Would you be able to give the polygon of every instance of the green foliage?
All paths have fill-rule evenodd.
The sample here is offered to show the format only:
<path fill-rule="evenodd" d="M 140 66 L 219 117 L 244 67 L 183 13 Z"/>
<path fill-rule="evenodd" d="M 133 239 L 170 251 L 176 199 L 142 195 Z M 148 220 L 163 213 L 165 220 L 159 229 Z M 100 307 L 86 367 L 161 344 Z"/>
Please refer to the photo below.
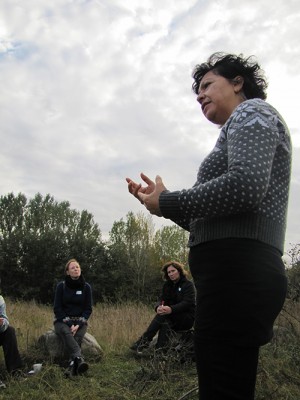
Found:
<path fill-rule="evenodd" d="M 299 337 L 299 333 L 293 332 L 286 328 L 283 328 L 281 332 L 277 332 L 272 342 L 261 349 L 257 380 L 257 400 L 267 400 L 271 399 L 282 400 L 295 400 L 299 398 L 300 389 L 299 354 L 300 350 Z"/>
<path fill-rule="evenodd" d="M 43 197 L 39 192 L 33 199 L 28 200 L 25 195 L 10 193 L 0 197 L 0 269 L 2 294 L 18 299 L 27 300 L 33 299 L 43 303 L 52 303 L 55 285 L 64 275 L 64 266 L 68 259 L 76 258 L 82 267 L 84 278 L 93 285 L 94 302 L 109 301 L 115 302 L 127 300 L 148 302 L 155 300 L 161 287 L 161 267 L 165 261 L 176 260 L 187 263 L 187 233 L 177 226 L 165 227 L 155 232 L 151 215 L 128 213 L 125 220 L 115 221 L 110 232 L 108 243 L 102 241 L 100 228 L 94 221 L 92 214 L 85 210 L 80 212 L 71 208 L 68 201 L 58 202 L 49 194 Z"/>
<path fill-rule="evenodd" d="M 88 276 L 91 266 L 99 266 L 103 261 L 103 245 L 101 241 L 101 233 L 98 225 L 94 223 L 92 215 L 85 210 L 81 212 L 71 209 L 68 202 L 57 202 L 48 193 L 44 198 L 40 193 L 28 202 L 24 195 L 15 196 L 11 193 L 6 196 L 0 196 L 0 268 L 2 283 L 2 293 L 25 300 L 33 298 L 43 303 L 52 302 L 54 289 L 57 280 L 63 278 L 64 265 L 69 258 L 77 258 L 84 270 L 86 269 Z"/>
<path fill-rule="evenodd" d="M 41 372 L 37 375 L 18 379 L 7 377 L 5 381 L 7 388 L 0 391 L 0 399 L 13 400 L 17 399 L 28 400 L 59 400 L 66 398 L 72 400 L 94 400 L 98 399 L 107 400 L 171 400 L 178 399 L 180 394 L 184 394 L 189 389 L 195 387 L 196 375 L 194 365 L 185 366 L 178 364 L 169 364 L 168 376 L 164 373 L 164 366 L 151 377 L 145 363 L 135 359 L 125 352 L 123 354 L 113 353 L 108 354 L 100 363 L 90 364 L 90 368 L 87 374 L 73 379 L 66 379 L 63 374 L 64 370 L 57 365 L 44 364 Z M 197 397 L 189 397 L 188 400 L 193 400 Z"/>
<path fill-rule="evenodd" d="M 100 399 L 107 400 L 197 400 L 197 375 L 194 363 L 181 363 L 171 358 L 163 357 L 135 359 L 125 348 L 119 352 L 113 350 L 105 356 L 103 360 L 98 363 L 90 364 L 90 368 L 86 376 L 78 377 L 71 380 L 63 377 L 63 369 L 57 365 L 44 363 L 41 373 L 35 376 L 19 379 L 3 377 L 8 387 L 0 393 L 0 399 L 13 400 L 17 399 L 28 400 L 58 400 L 65 398 L 72 400 L 79 400 L 83 399 L 92 400 Z M 299 343 L 294 343 L 294 347 L 281 342 L 280 347 L 273 342 L 263 347 L 261 352 L 258 371 L 256 395 L 256 400 L 298 400 L 300 387 L 299 361 L 295 362 L 299 354 Z M 291 358 L 296 346 L 297 354 Z"/>
<path fill-rule="evenodd" d="M 110 242 L 109 247 L 111 258 L 114 262 L 118 279 L 122 280 L 122 287 L 119 296 L 122 299 L 130 299 L 138 301 L 146 301 L 153 296 L 153 288 L 155 288 L 155 294 L 157 294 L 157 287 L 161 287 L 161 279 L 158 266 L 153 263 L 154 258 L 154 227 L 151 216 L 145 217 L 141 212 L 135 216 L 132 212 L 128 212 L 126 221 L 121 220 L 114 223 L 110 235 Z"/>
<path fill-rule="evenodd" d="M 162 263 L 162 264 L 171 260 L 175 260 L 186 265 L 188 260 L 188 249 L 187 245 L 188 239 L 188 232 L 176 225 L 166 226 L 156 232 L 154 242 L 155 244 L 156 254 L 158 258 Z"/>
<path fill-rule="evenodd" d="M 7 385 L 7 389 L 0 390 L 0 400 L 39 400 L 60 400 L 66 398 L 73 400 L 85 399 L 94 400 L 197 400 L 197 377 L 195 364 L 191 361 L 182 363 L 173 352 L 161 356 L 155 353 L 146 357 L 135 358 L 127 348 L 136 337 L 138 332 L 142 332 L 146 324 L 151 318 L 154 312 L 142 304 L 122 303 L 118 305 L 106 304 L 97 304 L 94 308 L 89 330 L 105 351 L 104 358 L 97 362 L 91 362 L 87 375 L 70 380 L 64 377 L 64 369 L 44 358 L 41 349 L 33 345 L 37 342 L 37 338 L 48 329 L 52 314 L 51 308 L 31 302 L 16 302 L 7 301 L 9 315 L 17 333 L 20 350 L 26 365 L 25 371 L 30 371 L 34 362 L 43 362 L 43 370 L 35 376 L 25 376 L 20 379 L 10 377 L 6 374 L 2 351 L 0 351 L 0 377 Z M 299 400 L 300 386 L 300 320 L 299 303 L 287 300 L 284 308 L 276 322 L 274 338 L 272 342 L 261 348 L 257 380 L 256 400 Z"/>
<path fill-rule="evenodd" d="M 300 300 L 300 244 L 296 244 L 289 252 L 289 255 L 291 260 L 291 264 L 289 268 L 287 270 L 287 276 L 289 283 L 288 297 L 293 300 L 298 301 Z"/>

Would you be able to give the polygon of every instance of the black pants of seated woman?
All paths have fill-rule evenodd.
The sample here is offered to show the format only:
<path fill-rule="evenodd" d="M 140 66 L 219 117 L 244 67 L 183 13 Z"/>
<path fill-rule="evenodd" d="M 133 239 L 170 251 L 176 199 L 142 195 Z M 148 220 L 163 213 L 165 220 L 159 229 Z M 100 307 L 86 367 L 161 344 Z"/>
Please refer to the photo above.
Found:
<path fill-rule="evenodd" d="M 284 266 L 279 251 L 272 247 L 254 240 L 242 239 L 222 239 L 201 244 L 190 249 L 189 263 L 197 291 L 197 302 L 195 326 L 195 345 L 197 368 L 199 380 L 199 399 L 204 400 L 254 400 L 254 395 L 259 352 L 259 347 L 270 341 L 273 333 L 273 324 L 283 305 L 285 299 L 287 284 Z"/>
<path fill-rule="evenodd" d="M 19 353 L 16 335 L 15 330 L 10 324 L 5 331 L 0 333 L 0 346 L 2 346 L 7 370 L 9 373 L 13 373 L 18 370 L 22 368 L 22 361 Z"/>
<path fill-rule="evenodd" d="M 62 338 L 66 351 L 69 355 L 70 361 L 75 359 L 77 357 L 81 357 L 81 346 L 84 336 L 87 331 L 87 324 L 80 327 L 74 337 L 71 331 L 69 326 L 64 323 L 60 322 L 56 322 L 54 325 L 55 332 Z"/>
<path fill-rule="evenodd" d="M 158 331 L 158 337 L 156 345 L 156 348 L 162 348 L 166 346 L 169 340 L 170 335 L 172 331 L 188 330 L 192 328 L 195 319 L 183 313 L 175 315 L 170 314 L 168 315 L 156 315 L 151 322 L 149 326 L 142 336 L 141 340 L 142 339 L 150 342 Z"/>

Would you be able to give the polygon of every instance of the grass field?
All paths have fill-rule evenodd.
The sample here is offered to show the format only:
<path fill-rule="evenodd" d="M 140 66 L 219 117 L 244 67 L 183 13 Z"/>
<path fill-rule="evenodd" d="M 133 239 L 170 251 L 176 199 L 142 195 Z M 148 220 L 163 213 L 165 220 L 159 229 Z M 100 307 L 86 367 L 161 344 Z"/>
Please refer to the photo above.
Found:
<path fill-rule="evenodd" d="M 104 357 L 98 362 L 91 363 L 87 375 L 68 380 L 64 377 L 62 368 L 43 358 L 36 345 L 37 339 L 51 327 L 53 316 L 51 307 L 39 305 L 34 302 L 26 303 L 19 302 L 15 303 L 7 300 L 7 311 L 11 324 L 16 328 L 20 350 L 25 362 L 25 372 L 30 370 L 34 362 L 43 362 L 42 372 L 34 376 L 25 376 L 18 379 L 7 376 L 4 365 L 2 353 L 0 349 L 0 373 L 3 381 L 7 384 L 7 388 L 0 390 L 0 399 L 15 400 L 59 400 L 63 399 L 74 400 L 180 400 L 197 400 L 197 379 L 194 361 L 182 363 L 171 354 L 163 359 L 157 357 L 137 359 L 131 354 L 128 347 L 142 332 L 153 316 L 153 310 L 143 305 L 129 304 L 118 305 L 100 304 L 95 306 L 90 322 L 89 332 L 96 338 L 104 351 Z M 262 348 L 257 383 L 257 400 L 299 400 L 300 396 L 300 314 L 299 303 L 287 303 L 277 322 L 276 333 L 272 342 Z"/>

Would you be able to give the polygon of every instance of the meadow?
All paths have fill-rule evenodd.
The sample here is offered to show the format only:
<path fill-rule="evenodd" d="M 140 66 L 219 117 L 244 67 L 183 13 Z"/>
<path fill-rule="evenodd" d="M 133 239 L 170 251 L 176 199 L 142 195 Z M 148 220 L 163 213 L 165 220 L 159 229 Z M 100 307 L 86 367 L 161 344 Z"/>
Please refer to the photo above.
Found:
<path fill-rule="evenodd" d="M 52 326 L 53 315 L 51 306 L 40 305 L 33 302 L 13 302 L 7 299 L 7 312 L 11 323 L 16 329 L 20 351 L 25 364 L 24 371 L 29 371 L 36 362 L 43 363 L 43 368 L 38 375 L 12 378 L 6 374 L 2 352 L 0 349 L 0 375 L 8 388 L 0 390 L 0 399 L 15 400 L 59 400 L 63 399 L 74 400 L 163 400 L 197 400 L 197 378 L 194 361 L 182 362 L 175 357 L 135 358 L 127 347 L 138 338 L 153 316 L 153 309 L 141 304 L 96 304 L 90 322 L 89 331 L 97 340 L 104 351 L 104 356 L 100 361 L 90 363 L 90 367 L 86 375 L 70 379 L 65 379 L 62 367 L 44 358 L 37 344 L 38 338 Z M 257 400 L 300 400 L 300 304 L 287 300 L 284 309 L 276 322 L 275 333 L 273 341 L 261 349 L 257 383 Z"/>

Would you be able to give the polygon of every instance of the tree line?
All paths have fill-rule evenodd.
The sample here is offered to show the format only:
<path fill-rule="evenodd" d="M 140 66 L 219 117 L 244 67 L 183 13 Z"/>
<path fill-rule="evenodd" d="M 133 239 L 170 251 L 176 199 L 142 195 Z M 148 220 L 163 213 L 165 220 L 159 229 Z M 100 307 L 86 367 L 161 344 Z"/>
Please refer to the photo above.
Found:
<path fill-rule="evenodd" d="M 9 193 L 0 197 L 0 264 L 1 294 L 8 297 L 25 301 L 34 299 L 42 304 L 52 304 L 55 286 L 64 277 L 64 267 L 68 259 L 75 258 L 79 261 L 85 279 L 92 284 L 94 302 L 142 301 L 146 302 L 153 301 L 159 292 L 162 284 L 160 269 L 163 263 L 172 259 L 187 264 L 187 232 L 175 225 L 163 227 L 156 231 L 151 217 L 141 213 L 135 214 L 129 211 L 126 217 L 114 222 L 108 240 L 103 240 L 99 225 L 95 223 L 93 215 L 86 210 L 80 211 L 71 208 L 68 201 L 58 202 L 49 194 L 42 196 L 39 192 L 31 199 L 27 199 L 25 195 Z"/>
<path fill-rule="evenodd" d="M 71 208 L 68 201 L 58 202 L 49 194 L 42 196 L 39 192 L 31 200 L 21 193 L 17 195 L 10 193 L 0 197 L 0 286 L 2 295 L 25 301 L 34 299 L 44 304 L 52 304 L 55 286 L 64 277 L 64 267 L 68 259 L 75 258 L 80 262 L 85 279 L 92 284 L 93 290 L 94 302 L 140 301 L 145 302 L 154 301 L 160 290 L 162 282 L 160 268 L 166 261 L 175 260 L 187 265 L 188 251 L 187 247 L 188 233 L 176 225 L 165 226 L 158 230 L 154 229 L 152 217 L 148 214 L 128 212 L 125 218 L 114 222 L 107 240 L 102 239 L 101 231 L 92 214 L 86 210 L 80 211 Z M 289 252 L 291 262 L 287 269 L 289 284 L 289 297 L 296 301 L 300 300 L 300 244 L 296 244 Z"/>

